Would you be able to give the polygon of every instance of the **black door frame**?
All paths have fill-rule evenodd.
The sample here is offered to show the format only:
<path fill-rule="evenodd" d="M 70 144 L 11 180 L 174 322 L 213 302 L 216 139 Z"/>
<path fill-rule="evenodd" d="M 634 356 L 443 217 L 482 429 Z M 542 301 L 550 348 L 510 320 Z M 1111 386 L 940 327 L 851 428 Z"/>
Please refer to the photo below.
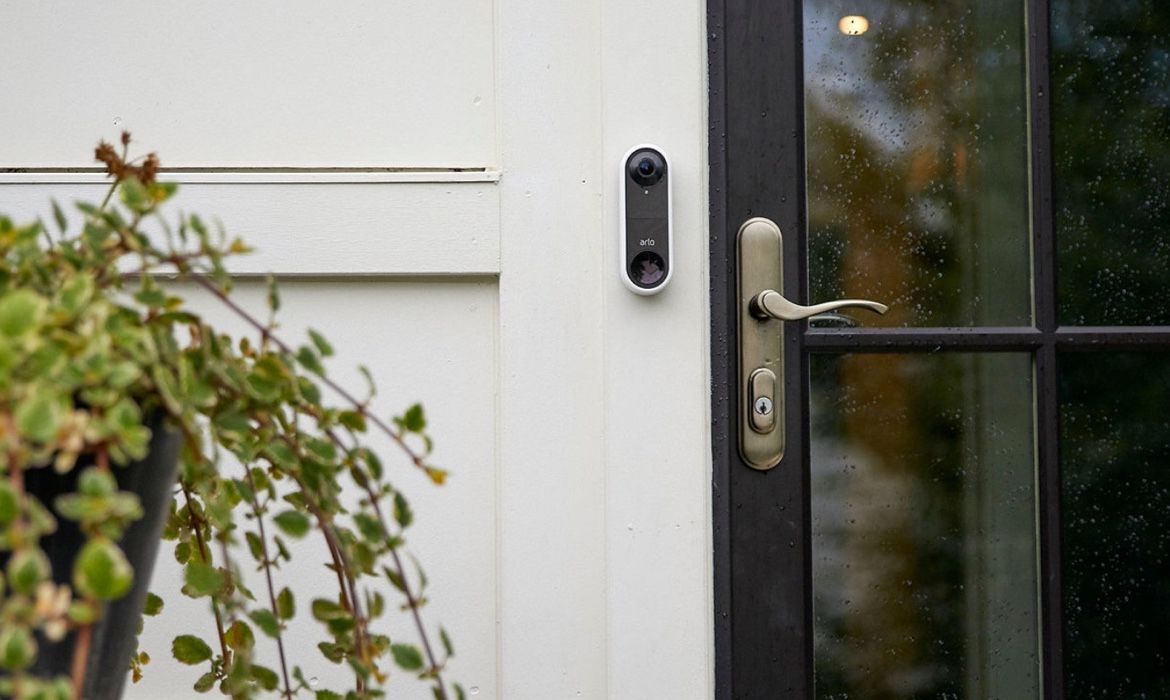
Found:
<path fill-rule="evenodd" d="M 802 0 L 708 0 L 710 226 L 715 664 L 717 698 L 804 698 L 812 696 L 812 629 L 809 491 L 808 352 L 1025 351 L 1033 354 L 1039 521 L 1041 670 L 1044 698 L 1064 698 L 1061 602 L 1061 530 L 1057 367 L 1058 351 L 1128 350 L 1170 347 L 1170 327 L 1061 327 L 1057 321 L 1056 250 L 1053 216 L 1052 93 L 1050 88 L 1049 29 L 1051 0 L 1030 0 L 1026 2 L 1034 323 L 1033 327 L 809 329 L 803 321 L 786 334 L 786 406 L 787 456 L 771 472 L 755 472 L 739 459 L 736 436 L 738 431 L 734 241 L 739 225 L 753 215 L 773 219 L 785 234 L 785 297 L 807 304 L 802 19 Z"/>
<path fill-rule="evenodd" d="M 804 222 L 803 68 L 800 42 L 801 0 L 708 0 L 710 155 L 710 230 L 713 384 L 713 510 L 714 516 L 716 697 L 807 697 L 811 691 L 811 605 L 805 604 L 811 592 L 807 471 L 790 466 L 808 450 L 806 424 L 807 382 L 785 380 L 787 455 L 779 466 L 768 472 L 756 472 L 740 461 L 737 445 L 738 415 L 733 402 L 737 393 L 734 246 L 739 223 L 756 215 L 773 219 L 786 234 L 800 230 Z M 785 235 L 785 296 L 803 301 L 806 289 L 803 236 Z M 787 377 L 808 375 L 802 333 L 786 333 Z M 754 678 L 747 688 L 734 678 Z"/>

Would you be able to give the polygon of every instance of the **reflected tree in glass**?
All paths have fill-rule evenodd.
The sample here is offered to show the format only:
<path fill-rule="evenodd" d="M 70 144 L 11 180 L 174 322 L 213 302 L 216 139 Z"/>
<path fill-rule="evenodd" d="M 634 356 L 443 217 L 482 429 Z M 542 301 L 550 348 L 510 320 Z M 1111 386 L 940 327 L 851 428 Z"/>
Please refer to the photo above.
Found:
<path fill-rule="evenodd" d="M 952 354 L 812 356 L 811 471 L 815 690 L 818 698 L 890 700 L 906 698 L 1037 698 L 1039 685 L 1034 472 L 1031 409 L 1031 358 L 1026 354 L 983 355 Z"/>
<path fill-rule="evenodd" d="M 864 318 L 866 325 L 1013 325 L 1030 323 L 1028 160 L 1024 52 L 1024 9 L 1020 0 L 917 0 L 849 2 L 806 0 L 804 36 L 810 296 L 815 300 L 849 297 L 877 299 L 893 307 L 884 318 Z M 842 15 L 866 15 L 870 30 L 858 36 L 845 35 L 837 26 Z"/>

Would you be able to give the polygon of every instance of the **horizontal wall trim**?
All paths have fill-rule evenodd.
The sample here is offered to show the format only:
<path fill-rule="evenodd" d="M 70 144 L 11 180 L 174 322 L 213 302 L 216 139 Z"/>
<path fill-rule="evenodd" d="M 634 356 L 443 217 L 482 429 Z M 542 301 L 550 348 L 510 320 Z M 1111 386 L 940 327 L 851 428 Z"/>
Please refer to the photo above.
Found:
<path fill-rule="evenodd" d="M 345 276 L 420 275 L 495 275 L 500 269 L 499 187 L 494 183 L 422 183 L 404 186 L 370 183 L 314 183 L 292 185 L 280 183 L 252 183 L 247 186 L 226 187 L 215 183 L 185 183 L 174 201 L 164 205 L 163 214 L 173 226 L 182 211 L 199 213 L 211 226 L 220 221 L 229 236 L 241 236 L 256 252 L 227 259 L 228 272 L 237 275 L 341 275 Z M 0 185 L 0 211 L 16 221 L 44 220 L 54 232 L 50 198 L 60 202 L 75 234 L 82 220 L 72 203 L 78 201 L 98 202 L 107 188 L 96 180 L 90 183 L 58 183 L 33 186 Z M 160 241 L 165 238 L 157 222 L 145 221 L 146 232 Z"/>
<path fill-rule="evenodd" d="M 160 179 L 172 182 L 202 184 L 350 184 L 373 183 L 402 184 L 427 183 L 478 183 L 499 181 L 501 174 L 497 168 L 337 168 L 240 168 L 228 169 L 206 168 L 184 168 L 162 169 Z M 37 168 L 23 168 L 0 171 L 0 185 L 81 184 L 99 184 L 107 181 L 107 175 L 99 169 Z"/>

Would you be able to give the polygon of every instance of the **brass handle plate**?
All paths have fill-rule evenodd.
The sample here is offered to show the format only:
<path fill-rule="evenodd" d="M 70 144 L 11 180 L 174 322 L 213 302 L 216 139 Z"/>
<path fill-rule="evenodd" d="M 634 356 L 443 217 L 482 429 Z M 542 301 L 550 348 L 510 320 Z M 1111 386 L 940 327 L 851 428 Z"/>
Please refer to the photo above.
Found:
<path fill-rule="evenodd" d="M 878 302 L 856 299 L 845 299 L 807 306 L 796 304 L 784 298 L 779 290 L 783 290 L 783 243 L 780 228 L 768 218 L 756 217 L 744 222 L 737 235 L 738 352 L 739 360 L 739 447 L 741 456 L 748 465 L 757 470 L 769 470 L 779 463 L 784 453 L 784 321 L 802 319 L 843 308 L 863 308 L 884 314 L 889 308 Z"/>

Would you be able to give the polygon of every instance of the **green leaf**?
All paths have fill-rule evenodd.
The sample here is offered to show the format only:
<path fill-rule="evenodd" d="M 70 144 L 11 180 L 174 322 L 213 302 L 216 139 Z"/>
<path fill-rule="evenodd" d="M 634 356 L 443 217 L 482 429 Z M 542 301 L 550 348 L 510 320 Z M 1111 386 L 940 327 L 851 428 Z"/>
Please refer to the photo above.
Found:
<path fill-rule="evenodd" d="M 251 555 L 258 562 L 263 560 L 263 544 L 258 534 L 248 530 L 245 534 L 246 541 Z"/>
<path fill-rule="evenodd" d="M 254 635 L 250 626 L 241 620 L 235 620 L 225 634 L 225 639 L 229 647 L 238 651 L 246 651 L 252 649 L 255 643 Z"/>
<path fill-rule="evenodd" d="M 10 481 L 6 480 L 0 480 L 0 528 L 5 527 L 14 520 L 19 511 L 19 503 L 17 494 Z"/>
<path fill-rule="evenodd" d="M 380 522 L 374 517 L 365 513 L 355 513 L 353 517 L 355 523 L 364 538 L 373 543 L 381 543 L 384 539 L 384 534 Z"/>
<path fill-rule="evenodd" d="M 43 316 L 46 305 L 45 300 L 33 291 L 26 289 L 17 289 L 0 296 L 0 334 L 13 338 L 19 338 L 30 332 L 39 322 Z"/>
<path fill-rule="evenodd" d="M 449 657 L 454 656 L 453 646 L 447 632 L 444 628 L 440 627 L 439 631 L 440 633 L 440 639 L 446 654 Z"/>
<path fill-rule="evenodd" d="M 319 621 L 326 622 L 346 616 L 347 614 L 344 608 L 336 602 L 326 599 L 317 598 L 313 600 L 311 604 L 311 612 L 313 617 Z"/>
<path fill-rule="evenodd" d="M 358 368 L 359 372 L 363 375 L 367 385 L 367 396 L 366 400 L 363 404 L 368 403 L 376 394 L 376 384 L 370 370 L 364 365 L 359 365 Z"/>
<path fill-rule="evenodd" d="M 271 273 L 266 278 L 267 286 L 267 302 L 269 310 L 274 313 L 280 309 L 280 299 L 278 287 L 276 279 Z"/>
<path fill-rule="evenodd" d="M 139 291 L 134 294 L 134 299 L 143 305 L 149 308 L 155 309 L 163 307 L 167 299 L 165 292 L 159 286 L 147 283 Z"/>
<path fill-rule="evenodd" d="M 277 688 L 279 681 L 277 674 L 272 670 L 266 667 L 253 664 L 250 670 L 251 676 L 266 690 L 273 690 Z"/>
<path fill-rule="evenodd" d="M 293 618 L 295 614 L 295 601 L 294 596 L 290 589 L 285 586 L 280 592 L 277 597 L 276 604 L 277 615 L 281 618 L 287 620 Z"/>
<path fill-rule="evenodd" d="M 338 693 L 328 690 L 319 690 L 315 692 L 315 700 L 343 700 L 343 697 Z"/>
<path fill-rule="evenodd" d="M 187 565 L 184 578 L 192 597 L 215 594 L 223 588 L 225 580 L 223 573 L 205 563 L 198 561 L 192 561 Z"/>
<path fill-rule="evenodd" d="M 340 663 L 344 658 L 346 653 L 345 648 L 338 644 L 329 642 L 319 642 L 317 646 L 323 655 L 330 661 L 334 663 Z"/>
<path fill-rule="evenodd" d="M 88 540 L 74 561 L 73 580 L 75 588 L 84 595 L 107 601 L 119 598 L 129 591 L 134 579 L 134 570 L 118 545 L 107 539 L 101 537 Z"/>
<path fill-rule="evenodd" d="M 325 375 L 324 366 L 321 364 L 320 359 L 314 350 L 307 346 L 303 346 L 298 349 L 296 356 L 297 361 L 307 370 L 318 375 Z"/>
<path fill-rule="evenodd" d="M 367 428 L 367 424 L 365 418 L 359 411 L 347 410 L 343 410 L 338 413 L 338 422 L 345 427 L 354 432 L 364 432 Z"/>
<path fill-rule="evenodd" d="M 322 334 L 313 329 L 308 329 L 308 333 L 313 344 L 316 348 L 319 354 L 323 357 L 331 357 L 334 353 L 334 349 Z"/>
<path fill-rule="evenodd" d="M 264 634 L 275 639 L 280 633 L 280 624 L 276 617 L 271 611 L 263 609 L 258 609 L 249 613 L 249 617 L 254 621 Z"/>
<path fill-rule="evenodd" d="M 407 501 L 401 492 L 396 492 L 394 496 L 394 515 L 395 519 L 403 529 L 410 526 L 413 521 L 413 513 Z"/>
<path fill-rule="evenodd" d="M 51 199 L 51 204 L 55 221 L 59 230 L 63 234 L 66 232 L 68 225 L 67 219 L 58 203 L 55 199 Z"/>
<path fill-rule="evenodd" d="M 337 457 L 337 452 L 334 443 L 328 440 L 315 438 L 308 440 L 305 444 L 306 452 L 311 456 L 324 463 L 332 463 Z"/>
<path fill-rule="evenodd" d="M 289 469 L 295 469 L 299 460 L 298 456 L 287 443 L 281 440 L 276 440 L 267 445 L 266 451 L 276 465 L 282 468 Z"/>
<path fill-rule="evenodd" d="M 422 669 L 424 664 L 422 654 L 417 648 L 412 645 L 400 644 L 391 644 L 391 652 L 395 662 L 398 666 L 407 671 L 418 671 Z"/>
<path fill-rule="evenodd" d="M 417 433 L 423 431 L 426 427 L 426 421 L 422 405 L 417 403 L 408 408 L 403 417 L 402 422 L 403 427 L 408 431 Z"/>
<path fill-rule="evenodd" d="M 55 439 L 63 416 L 60 403 L 55 395 L 46 391 L 37 391 L 18 404 L 15 413 L 15 417 L 18 430 L 26 437 L 37 442 L 48 443 Z"/>
<path fill-rule="evenodd" d="M 199 693 L 204 693 L 210 691 L 214 686 L 217 676 L 214 672 L 207 672 L 200 676 L 192 688 Z"/>
<path fill-rule="evenodd" d="M 134 177 L 129 177 L 122 182 L 120 189 L 120 195 L 123 202 L 127 207 L 133 211 L 141 213 L 147 211 L 152 204 L 150 197 L 146 189 L 138 179 Z"/>
<path fill-rule="evenodd" d="M 394 587 L 404 593 L 407 591 L 406 583 L 401 575 L 397 572 L 387 567 L 383 567 L 383 572 Z"/>
<path fill-rule="evenodd" d="M 178 191 L 178 183 L 170 182 L 156 182 L 151 184 L 149 189 L 150 195 L 155 203 L 161 203 L 172 197 Z"/>
<path fill-rule="evenodd" d="M 284 532 L 290 536 L 296 538 L 302 537 L 309 531 L 310 523 L 309 518 L 299 511 L 289 510 L 276 515 L 273 519 L 274 523 Z"/>
<path fill-rule="evenodd" d="M 117 484 L 113 476 L 108 470 L 104 470 L 97 467 L 91 467 L 83 470 L 78 479 L 78 492 L 84 495 L 104 497 L 112 495 L 117 489 Z"/>
<path fill-rule="evenodd" d="M 212 652 L 208 644 L 198 637 L 191 635 L 180 635 L 172 641 L 172 654 L 175 659 L 184 664 L 194 665 L 212 658 Z"/>
<path fill-rule="evenodd" d="M 153 593 L 148 593 L 146 600 L 143 615 L 152 616 L 159 614 L 164 609 L 164 602 L 161 597 Z"/>
<path fill-rule="evenodd" d="M 35 658 L 37 647 L 30 631 L 26 627 L 8 623 L 0 629 L 0 666 L 11 671 L 17 671 L 28 667 Z"/>
<path fill-rule="evenodd" d="M 48 578 L 51 572 L 51 567 L 48 557 L 38 546 L 27 546 L 15 552 L 8 561 L 6 571 L 8 584 L 14 591 L 28 595 L 34 594 L 39 584 Z"/>
<path fill-rule="evenodd" d="M 184 565 L 190 561 L 193 550 L 191 543 L 187 541 L 181 541 L 176 544 L 174 551 L 174 555 L 177 562 Z"/>

